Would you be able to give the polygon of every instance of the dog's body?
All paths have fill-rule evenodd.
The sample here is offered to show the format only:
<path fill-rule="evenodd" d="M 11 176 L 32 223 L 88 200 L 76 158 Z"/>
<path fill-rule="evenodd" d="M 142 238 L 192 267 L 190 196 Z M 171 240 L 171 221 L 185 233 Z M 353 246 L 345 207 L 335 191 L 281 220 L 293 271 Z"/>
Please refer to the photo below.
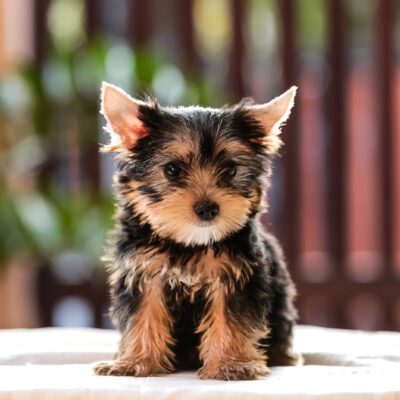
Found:
<path fill-rule="evenodd" d="M 294 365 L 299 359 L 291 350 L 292 329 L 296 319 L 296 312 L 293 306 L 294 288 L 286 268 L 281 250 L 275 238 L 263 232 L 258 217 L 263 208 L 263 197 L 270 173 L 270 157 L 280 146 L 279 127 L 288 117 L 295 93 L 294 88 L 267 105 L 258 106 L 245 102 L 233 108 L 217 109 L 191 108 L 163 108 L 153 101 L 145 103 L 132 99 L 115 87 L 106 84 L 103 89 L 102 108 L 114 140 L 106 150 L 120 152 L 115 184 L 119 205 L 117 224 L 106 260 L 109 268 L 112 303 L 111 316 L 123 335 L 116 361 L 98 364 L 95 370 L 97 374 L 145 376 L 181 369 L 199 369 L 200 378 L 227 379 L 254 379 L 267 373 L 269 365 Z"/>

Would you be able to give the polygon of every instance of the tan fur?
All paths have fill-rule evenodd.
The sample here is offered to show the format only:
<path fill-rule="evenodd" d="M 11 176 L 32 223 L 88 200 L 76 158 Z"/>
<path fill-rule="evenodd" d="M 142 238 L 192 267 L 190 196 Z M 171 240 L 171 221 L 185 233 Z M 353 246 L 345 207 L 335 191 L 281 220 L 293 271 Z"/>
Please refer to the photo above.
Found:
<path fill-rule="evenodd" d="M 125 331 L 123 332 L 116 360 L 110 363 L 101 363 L 96 368 L 96 373 L 104 375 L 123 375 L 146 376 L 169 372 L 173 370 L 173 364 L 174 354 L 171 348 L 174 344 L 171 332 L 173 325 L 172 321 L 164 301 L 163 286 L 164 284 L 158 275 L 145 283 L 144 287 L 143 300 L 139 307 L 138 311 L 133 317 Z"/>
<path fill-rule="evenodd" d="M 187 161 L 188 159 L 188 155 L 190 152 L 195 153 L 197 148 L 196 143 L 188 136 L 183 134 L 183 136 L 175 135 L 175 140 L 169 143 L 163 149 L 164 154 L 168 156 L 172 154 L 179 156 L 182 160 Z"/>
<path fill-rule="evenodd" d="M 159 236 L 164 238 L 171 237 L 178 242 L 189 245 L 194 243 L 203 244 L 220 240 L 228 234 L 240 229 L 246 222 L 254 202 L 257 198 L 248 199 L 217 187 L 215 172 L 211 169 L 202 169 L 198 168 L 191 173 L 188 188 L 178 189 L 164 197 L 160 203 L 151 204 L 148 198 L 135 191 L 130 192 L 126 197 L 145 221 L 150 223 Z M 197 219 L 193 208 L 196 203 L 207 199 L 217 202 L 220 206 L 220 215 L 211 223 L 206 223 Z M 160 172 L 154 179 L 160 181 L 159 185 L 165 185 L 167 191 L 168 187 Z M 131 186 L 134 190 L 139 186 L 137 182 L 131 182 Z"/>
<path fill-rule="evenodd" d="M 244 144 L 237 141 L 227 140 L 225 137 L 221 136 L 220 140 L 217 141 L 216 149 L 215 153 L 217 153 L 222 150 L 224 150 L 230 154 L 238 154 L 243 153 L 249 155 L 251 154 L 251 150 L 246 146 Z"/>
<path fill-rule="evenodd" d="M 197 333 L 202 333 L 202 338 L 199 350 L 203 366 L 199 372 L 199 376 L 203 379 L 253 379 L 268 374 L 268 369 L 265 362 L 267 358 L 264 350 L 259 347 L 258 341 L 268 336 L 268 328 L 265 323 L 264 329 L 259 329 L 254 327 L 246 326 L 244 332 L 244 327 L 239 325 L 229 314 L 227 316 L 225 304 L 228 293 L 227 287 L 218 279 L 210 288 L 210 295 L 208 299 L 209 304 L 208 309 L 197 329 Z"/>

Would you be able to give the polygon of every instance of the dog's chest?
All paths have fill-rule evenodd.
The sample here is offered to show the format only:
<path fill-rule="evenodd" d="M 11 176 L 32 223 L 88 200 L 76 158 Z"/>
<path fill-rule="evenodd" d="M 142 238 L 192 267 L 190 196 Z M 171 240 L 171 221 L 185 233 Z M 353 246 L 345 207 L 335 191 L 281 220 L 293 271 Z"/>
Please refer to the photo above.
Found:
<path fill-rule="evenodd" d="M 196 296 L 200 291 L 205 298 L 215 289 L 224 287 L 227 293 L 232 293 L 245 284 L 252 274 L 253 269 L 251 264 L 245 259 L 222 252 L 216 255 L 211 250 L 207 252 L 183 265 L 172 265 L 165 269 L 165 274 L 164 276 L 166 284 L 172 293 L 174 293 L 177 300 L 185 298 L 194 303 Z"/>
<path fill-rule="evenodd" d="M 144 251 L 135 253 L 130 263 L 131 272 L 133 273 L 132 278 L 139 275 L 140 286 L 143 290 L 143 286 L 151 286 L 154 279 L 162 282 L 166 290 L 174 294 L 178 299 L 184 297 L 192 301 L 200 291 L 207 291 L 219 282 L 227 287 L 228 291 L 234 290 L 239 285 L 243 285 L 247 280 L 251 274 L 252 266 L 245 258 L 230 255 L 223 251 L 216 254 L 212 249 L 193 254 L 193 256 L 182 258 L 173 256 L 167 252 L 160 252 L 153 248 L 152 250 L 144 249 Z"/>
<path fill-rule="evenodd" d="M 193 296 L 200 290 L 208 286 L 220 277 L 223 270 L 228 264 L 228 259 L 226 255 L 222 254 L 215 256 L 210 250 L 205 253 L 197 256 L 189 260 L 184 264 L 177 263 L 175 264 L 170 264 L 164 269 L 163 273 L 166 284 L 173 290 L 186 292 L 188 295 Z"/>

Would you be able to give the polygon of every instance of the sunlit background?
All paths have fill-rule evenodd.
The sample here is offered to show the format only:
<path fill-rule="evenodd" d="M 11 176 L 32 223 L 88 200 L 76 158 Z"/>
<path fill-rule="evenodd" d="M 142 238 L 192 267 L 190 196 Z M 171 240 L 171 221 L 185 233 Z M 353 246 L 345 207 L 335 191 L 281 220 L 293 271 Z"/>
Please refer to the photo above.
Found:
<path fill-rule="evenodd" d="M 113 206 L 111 189 L 112 161 L 109 156 L 98 154 L 98 144 L 105 141 L 101 128 L 104 122 L 97 112 L 100 81 L 107 80 L 135 95 L 155 94 L 162 104 L 198 104 L 214 106 L 235 102 L 247 95 L 262 103 L 295 84 L 300 86 L 296 109 L 284 133 L 285 149 L 275 163 L 273 187 L 270 192 L 270 213 L 263 218 L 265 226 L 282 240 L 299 293 L 298 303 L 302 323 L 372 330 L 383 329 L 400 330 L 400 72 L 400 2 L 396 0 L 92 0 L 0 0 L 0 328 L 48 326 L 87 326 L 110 327 L 104 269 L 100 261 L 107 231 L 112 225 Z"/>

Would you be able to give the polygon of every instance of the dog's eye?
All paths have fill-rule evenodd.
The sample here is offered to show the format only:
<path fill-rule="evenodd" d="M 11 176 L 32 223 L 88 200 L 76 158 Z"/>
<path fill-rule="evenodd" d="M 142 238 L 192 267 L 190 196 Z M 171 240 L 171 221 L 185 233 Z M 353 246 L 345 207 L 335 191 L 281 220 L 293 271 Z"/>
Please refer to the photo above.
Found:
<path fill-rule="evenodd" d="M 231 166 L 233 167 L 230 167 L 224 172 L 224 176 L 227 178 L 231 179 L 235 176 L 237 172 L 237 167 L 235 166 Z"/>
<path fill-rule="evenodd" d="M 175 178 L 179 176 L 181 173 L 181 168 L 176 165 L 172 164 L 168 164 L 164 166 L 164 170 L 165 174 L 169 177 Z"/>

